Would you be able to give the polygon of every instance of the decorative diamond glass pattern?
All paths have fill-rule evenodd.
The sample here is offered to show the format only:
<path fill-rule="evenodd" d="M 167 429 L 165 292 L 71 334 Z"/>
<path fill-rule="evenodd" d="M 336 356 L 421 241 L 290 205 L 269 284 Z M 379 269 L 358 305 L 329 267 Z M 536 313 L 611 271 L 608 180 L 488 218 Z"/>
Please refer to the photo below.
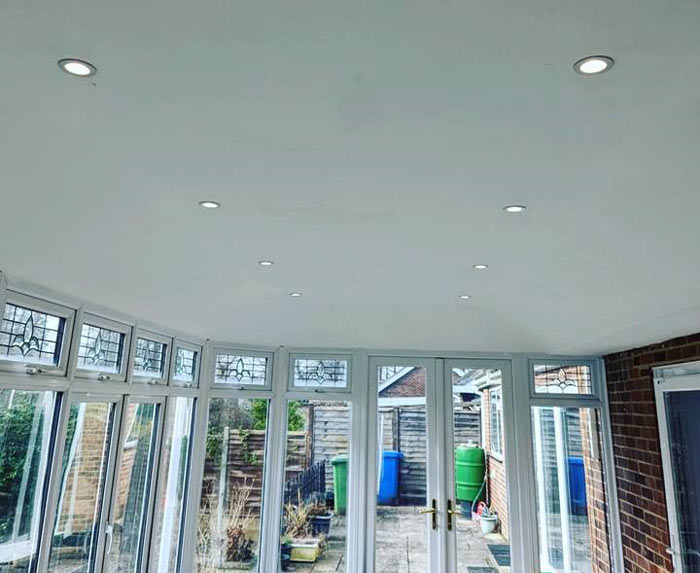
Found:
<path fill-rule="evenodd" d="M 198 352 L 196 351 L 180 347 L 177 347 L 175 357 L 173 379 L 178 381 L 187 382 L 193 382 L 195 381 L 198 364 Z"/>
<path fill-rule="evenodd" d="M 216 358 L 215 379 L 215 383 L 265 386 L 266 381 L 267 361 L 266 357 L 225 354 L 217 354 Z"/>
<path fill-rule="evenodd" d="M 166 352 L 166 344 L 164 343 L 152 340 L 146 338 L 138 337 L 136 341 L 136 347 L 134 353 L 134 374 L 142 376 L 151 376 L 162 377 L 164 370 L 164 363 Z"/>
<path fill-rule="evenodd" d="M 9 303 L 5 307 L 2 322 L 0 326 L 0 359 L 44 364 L 57 365 L 59 361 L 65 324 L 64 318 Z"/>
<path fill-rule="evenodd" d="M 590 366 L 584 365 L 573 365 L 547 364 L 545 365 L 535 365 L 534 370 L 535 392 L 549 394 L 572 394 L 591 395 L 593 391 Z"/>
<path fill-rule="evenodd" d="M 82 369 L 118 373 L 121 369 L 125 334 L 102 327 L 87 324 L 83 324 L 78 352 L 77 366 Z"/>
<path fill-rule="evenodd" d="M 295 387 L 334 388 L 347 388 L 348 366 L 348 361 L 335 359 L 313 359 L 301 358 L 294 360 L 294 375 L 293 384 Z"/>

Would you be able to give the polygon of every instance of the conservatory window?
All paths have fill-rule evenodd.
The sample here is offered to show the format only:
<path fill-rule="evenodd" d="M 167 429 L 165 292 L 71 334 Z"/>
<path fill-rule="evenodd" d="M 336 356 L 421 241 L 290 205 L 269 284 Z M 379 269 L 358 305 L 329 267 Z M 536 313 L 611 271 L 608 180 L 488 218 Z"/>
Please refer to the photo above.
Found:
<path fill-rule="evenodd" d="M 292 356 L 293 366 L 291 374 L 292 378 L 292 387 L 297 389 L 302 388 L 307 388 L 337 390 L 349 390 L 349 366 L 350 362 L 348 358 L 324 357 L 296 357 Z"/>
<path fill-rule="evenodd" d="M 142 332 L 136 339 L 134 346 L 134 351 L 132 372 L 134 381 L 146 381 L 150 382 L 163 381 L 166 379 L 166 369 L 169 359 L 170 339 L 155 334 Z"/>
<path fill-rule="evenodd" d="M 260 537 L 262 529 L 263 483 L 269 401 L 264 399 L 211 398 L 209 404 L 204 473 L 196 543 L 196 571 L 200 573 L 223 570 L 233 573 L 257 570 L 260 548 Z"/>
<path fill-rule="evenodd" d="M 593 395 L 593 388 L 591 367 L 587 365 L 536 364 L 533 366 L 534 386 L 535 394 L 552 394 L 559 395 L 563 394 L 580 395 Z"/>
<path fill-rule="evenodd" d="M 490 421 L 490 439 L 491 453 L 499 456 L 503 456 L 503 438 L 502 434 L 503 422 L 502 387 L 492 387 L 489 391 Z"/>
<path fill-rule="evenodd" d="M 78 368 L 86 370 L 115 373 L 121 372 L 125 345 L 126 333 L 86 322 L 82 325 L 80 341 L 78 350 L 77 363 Z"/>
<path fill-rule="evenodd" d="M 270 359 L 269 355 L 257 354 L 242 354 L 234 353 L 220 352 L 216 354 L 214 381 L 215 385 L 230 386 L 234 386 L 238 385 L 245 386 L 269 387 L 270 383 L 270 374 L 268 366 Z"/>
<path fill-rule="evenodd" d="M 52 437 L 52 428 L 57 394 L 50 392 L 5 389 L 0 391 L 0 469 L 0 571 L 11 571 L 21 573 L 32 571 L 37 562 L 37 558 L 43 499 Z"/>
<path fill-rule="evenodd" d="M 172 380 L 174 384 L 188 387 L 197 386 L 200 362 L 200 351 L 199 347 L 184 345 L 184 343 L 176 343 L 172 368 Z"/>

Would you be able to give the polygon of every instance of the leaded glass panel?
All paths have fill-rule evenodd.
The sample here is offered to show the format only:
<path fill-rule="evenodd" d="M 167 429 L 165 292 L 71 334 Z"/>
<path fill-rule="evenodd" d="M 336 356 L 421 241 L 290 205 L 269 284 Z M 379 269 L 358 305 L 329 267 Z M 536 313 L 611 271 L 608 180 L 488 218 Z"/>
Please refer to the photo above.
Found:
<path fill-rule="evenodd" d="M 590 366 L 582 365 L 543 364 L 534 366 L 534 380 L 535 392 L 539 394 L 576 394 L 589 395 L 593 393 L 591 370 Z"/>
<path fill-rule="evenodd" d="M 122 362 L 125 337 L 124 333 L 85 323 L 82 328 L 77 361 L 78 367 L 83 369 L 119 373 Z"/>
<path fill-rule="evenodd" d="M 19 306 L 8 302 L 5 306 L 3 318 L 0 327 L 0 358 L 5 360 L 20 361 L 27 361 L 34 363 L 58 365 L 59 361 L 65 324 L 65 318 Z"/>
<path fill-rule="evenodd" d="M 167 344 L 146 338 L 138 337 L 136 341 L 136 345 L 134 353 L 134 374 L 141 376 L 153 376 L 162 377 L 164 370 L 164 366 Z"/>
<path fill-rule="evenodd" d="M 346 388 L 348 379 L 348 361 L 336 359 L 318 359 L 300 358 L 294 360 L 294 373 L 293 386 L 299 387 Z"/>
<path fill-rule="evenodd" d="M 188 382 L 195 382 L 198 364 L 198 352 L 187 348 L 177 347 L 176 349 L 174 367 L 173 379 L 177 381 Z"/>
<path fill-rule="evenodd" d="M 267 363 L 268 361 L 267 357 L 238 355 L 230 354 L 217 354 L 216 358 L 215 379 L 215 383 L 228 384 L 237 384 L 263 386 L 266 384 Z"/>

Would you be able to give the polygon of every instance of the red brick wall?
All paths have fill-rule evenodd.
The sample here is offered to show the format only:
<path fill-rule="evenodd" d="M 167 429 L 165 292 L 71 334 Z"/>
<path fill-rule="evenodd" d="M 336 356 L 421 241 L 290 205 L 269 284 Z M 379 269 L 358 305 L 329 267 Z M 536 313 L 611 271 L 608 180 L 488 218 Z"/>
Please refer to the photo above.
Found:
<path fill-rule="evenodd" d="M 400 397 L 425 397 L 425 369 L 421 368 L 415 368 L 397 381 L 379 393 L 379 398 Z"/>
<path fill-rule="evenodd" d="M 617 476 L 625 568 L 626 573 L 656 573 L 673 571 L 671 561 L 664 549 L 669 545 L 661 455 L 651 368 L 663 365 L 700 360 L 700 333 L 644 347 L 613 354 L 605 357 L 612 429 L 613 446 Z"/>
<path fill-rule="evenodd" d="M 603 462 L 600 453 L 604 450 L 600 441 L 601 430 L 600 421 L 596 411 L 587 409 L 580 409 L 580 429 L 586 488 L 587 512 L 589 524 L 589 532 L 591 547 L 591 570 L 595 573 L 609 573 L 611 569 L 607 509 L 607 501 L 604 483 Z M 591 439 L 598 441 L 594 452 Z"/>
<path fill-rule="evenodd" d="M 485 450 L 486 456 L 487 484 L 489 503 L 491 507 L 499 515 L 500 529 L 501 533 L 507 540 L 509 537 L 509 519 L 505 472 L 505 464 L 503 460 L 491 454 L 490 410 L 490 392 L 486 390 L 482 392 L 482 416 L 484 416 L 484 437 L 482 446 Z M 503 437 L 503 427 L 501 430 Z"/>

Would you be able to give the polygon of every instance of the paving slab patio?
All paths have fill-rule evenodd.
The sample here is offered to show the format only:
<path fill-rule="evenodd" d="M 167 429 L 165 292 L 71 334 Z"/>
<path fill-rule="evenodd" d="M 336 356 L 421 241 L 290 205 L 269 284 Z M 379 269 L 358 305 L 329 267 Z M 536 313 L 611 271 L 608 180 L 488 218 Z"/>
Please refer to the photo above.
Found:
<path fill-rule="evenodd" d="M 420 506 L 380 506 L 377 511 L 376 528 L 375 569 L 377 573 L 426 573 L 428 569 L 428 517 L 419 514 Z M 510 573 L 507 541 L 499 534 L 482 535 L 479 524 L 460 516 L 457 521 L 457 547 L 458 569 L 467 573 Z M 292 563 L 286 571 L 322 573 L 345 572 L 345 518 L 336 516 L 325 549 L 317 562 L 313 564 Z"/>

